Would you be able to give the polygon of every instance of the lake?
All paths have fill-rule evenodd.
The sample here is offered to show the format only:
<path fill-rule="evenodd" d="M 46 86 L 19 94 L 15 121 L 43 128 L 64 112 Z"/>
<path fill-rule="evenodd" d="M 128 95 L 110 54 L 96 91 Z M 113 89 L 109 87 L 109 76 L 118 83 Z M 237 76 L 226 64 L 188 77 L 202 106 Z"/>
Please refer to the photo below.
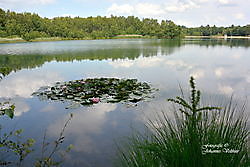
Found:
<path fill-rule="evenodd" d="M 46 140 L 51 142 L 57 139 L 65 122 L 69 117 L 70 113 L 73 113 L 73 118 L 68 125 L 65 131 L 65 140 L 60 148 L 65 149 L 70 143 L 75 146 L 65 157 L 64 166 L 71 167 L 84 166 L 88 167 L 97 166 L 113 166 L 116 156 L 116 143 L 121 143 L 130 135 L 133 129 L 143 130 L 144 124 L 148 118 L 153 119 L 161 111 L 170 113 L 171 105 L 165 99 L 180 95 L 179 84 L 187 94 L 189 89 L 188 81 L 191 75 L 195 77 L 198 89 L 202 90 L 203 104 L 226 104 L 232 95 L 239 105 L 249 101 L 250 91 L 250 39 L 233 39 L 229 40 L 219 39 L 194 39 L 172 40 L 142 39 L 117 39 L 113 40 L 97 40 L 41 42 L 6 44 L 0 44 L 0 67 L 8 67 L 7 71 L 1 73 L 6 74 L 0 82 L 0 101 L 9 100 L 16 105 L 15 117 L 11 120 L 6 117 L 1 117 L 1 123 L 7 131 L 11 129 L 24 129 L 23 138 L 33 138 L 37 141 L 34 147 L 35 152 L 29 155 L 25 162 L 25 166 L 31 166 L 33 158 L 41 155 L 41 148 L 43 137 L 46 131 Z M 57 101 L 41 100 L 31 94 L 43 86 L 52 85 L 59 81 L 65 81 L 97 77 L 135 78 L 142 82 L 146 82 L 160 90 L 154 94 L 155 98 L 131 106 L 123 103 L 100 103 L 90 106 L 83 106 L 75 108 L 65 109 L 70 104 Z"/>

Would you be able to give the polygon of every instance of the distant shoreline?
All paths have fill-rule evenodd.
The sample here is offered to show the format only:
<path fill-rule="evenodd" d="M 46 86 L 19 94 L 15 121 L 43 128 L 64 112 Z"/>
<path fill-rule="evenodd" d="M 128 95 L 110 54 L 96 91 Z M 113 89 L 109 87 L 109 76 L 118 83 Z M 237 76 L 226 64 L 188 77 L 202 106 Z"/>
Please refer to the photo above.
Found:
<path fill-rule="evenodd" d="M 250 39 L 250 36 L 185 36 L 185 38 L 206 38 L 221 39 Z"/>
<path fill-rule="evenodd" d="M 129 35 L 118 35 L 113 37 L 107 38 L 96 38 L 98 39 L 88 38 L 76 39 L 56 37 L 44 38 L 39 38 L 29 41 L 24 40 L 21 38 L 15 37 L 17 38 L 0 38 L 0 44 L 9 43 L 13 43 L 30 42 L 40 42 L 57 41 L 75 40 L 95 40 L 112 39 L 150 39 L 150 38 L 152 39 L 156 37 L 137 35 L 131 35 L 127 34 Z M 250 36 L 214 36 L 186 36 L 183 38 L 190 38 L 203 39 L 207 38 L 216 39 L 250 39 Z"/>
<path fill-rule="evenodd" d="M 30 41 L 27 41 L 19 37 L 11 38 L 0 38 L 0 44 L 9 43 L 14 43 L 31 42 L 41 42 L 58 41 L 75 40 L 96 40 L 113 39 L 147 39 L 154 38 L 156 37 L 137 35 L 131 35 L 127 34 L 129 35 L 118 35 L 113 37 L 109 37 L 97 38 L 96 39 L 92 38 L 68 38 L 54 37 L 44 38 L 40 38 L 34 39 Z"/>

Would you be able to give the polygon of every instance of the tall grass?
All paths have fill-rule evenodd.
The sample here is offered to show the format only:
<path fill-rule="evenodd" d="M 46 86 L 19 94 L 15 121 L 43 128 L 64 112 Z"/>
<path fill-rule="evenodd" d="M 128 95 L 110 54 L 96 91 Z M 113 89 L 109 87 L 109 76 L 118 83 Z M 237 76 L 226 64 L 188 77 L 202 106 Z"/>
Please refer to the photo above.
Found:
<path fill-rule="evenodd" d="M 173 102 L 176 107 L 174 111 L 174 119 L 170 119 L 164 112 L 162 117 L 158 117 L 156 125 L 151 119 L 146 126 L 147 132 L 144 134 L 137 132 L 135 132 L 128 142 L 124 146 L 119 146 L 120 164 L 122 166 L 137 167 L 162 167 L 160 166 L 174 167 L 245 167 L 249 166 L 249 157 L 247 141 L 249 133 L 247 126 L 247 118 L 244 117 L 245 105 L 239 107 L 233 104 L 231 99 L 228 105 L 222 108 L 218 107 L 208 106 L 203 107 L 200 102 L 201 92 L 196 89 L 194 78 L 190 77 L 190 83 L 191 91 L 188 100 L 185 99 L 183 93 L 181 97 L 179 96 L 174 99 L 168 99 L 169 102 Z"/>

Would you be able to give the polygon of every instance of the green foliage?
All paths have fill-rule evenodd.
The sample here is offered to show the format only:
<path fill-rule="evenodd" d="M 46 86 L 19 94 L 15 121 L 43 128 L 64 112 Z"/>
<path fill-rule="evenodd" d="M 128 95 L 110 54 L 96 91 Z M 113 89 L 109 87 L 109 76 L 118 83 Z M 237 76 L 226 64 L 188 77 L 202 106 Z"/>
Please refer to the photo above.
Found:
<path fill-rule="evenodd" d="M 7 32 L 0 29 L 0 37 L 7 37 L 8 36 Z"/>
<path fill-rule="evenodd" d="M 27 138 L 24 142 L 21 135 L 23 131 L 22 129 L 2 133 L 3 129 L 3 125 L 0 125 L 0 166 L 10 165 L 17 166 L 21 166 L 23 161 L 28 155 L 34 151 L 32 148 L 35 142 L 35 140 L 31 138 Z M 63 163 L 63 159 L 66 153 L 68 153 L 73 147 L 73 145 L 69 145 L 64 152 L 61 152 L 61 157 L 63 158 L 59 161 L 56 161 L 54 157 L 56 153 L 60 150 L 60 146 L 64 141 L 65 137 L 64 136 L 64 132 L 68 124 L 72 118 L 74 114 L 70 114 L 70 117 L 66 122 L 57 140 L 53 142 L 50 143 L 46 141 L 46 134 L 45 132 L 42 147 L 42 153 L 41 157 L 37 158 L 35 162 L 34 166 L 39 167 L 49 167 L 58 166 L 62 164 Z M 15 107 L 14 104 L 10 104 L 9 102 L 3 102 L 5 103 L 0 103 L 0 116 L 6 115 L 12 119 L 14 116 L 14 111 Z M 51 151 L 50 152 L 47 150 L 51 149 Z"/>
<path fill-rule="evenodd" d="M 28 32 L 23 35 L 22 38 L 27 41 L 30 41 L 34 39 L 42 37 L 46 37 L 47 36 L 43 35 L 44 34 L 37 31 L 30 31 L 32 32 Z"/>
<path fill-rule="evenodd" d="M 24 13 L 19 13 L 7 11 L 0 9 L 0 37 L 4 37 L 8 36 L 17 35 L 28 41 L 36 38 L 43 37 L 58 37 L 74 39 L 102 39 L 114 37 L 114 36 L 123 34 L 134 34 L 146 36 L 154 36 L 160 38 L 177 38 L 182 37 L 183 33 L 187 35 L 207 35 L 205 36 L 214 35 L 237 35 L 246 36 L 250 35 L 250 25 L 242 26 L 219 27 L 213 26 L 204 26 L 193 28 L 187 28 L 183 26 L 178 26 L 173 22 L 169 20 L 164 20 L 159 24 L 157 20 L 153 19 L 145 18 L 141 20 L 137 17 L 131 16 L 126 17 L 122 16 L 117 17 L 112 15 L 110 18 L 101 16 L 84 18 L 77 17 L 73 18 L 69 17 L 56 17 L 52 19 L 42 18 L 38 14 Z"/>
<path fill-rule="evenodd" d="M 182 97 L 178 96 L 174 99 L 168 99 L 168 101 L 172 102 L 179 106 L 178 109 L 174 110 L 174 121 L 165 114 L 163 112 L 163 117 L 159 117 L 156 123 L 150 119 L 148 124 L 146 134 L 142 134 L 137 132 L 131 138 L 125 147 L 119 147 L 120 158 L 122 166 L 137 167 L 157 167 L 161 166 L 172 167 L 212 167 L 247 167 L 249 164 L 249 156 L 247 142 L 247 138 L 249 134 L 247 127 L 247 119 L 243 116 L 244 108 L 238 108 L 233 105 L 231 100 L 229 104 L 223 109 L 211 106 L 201 106 L 200 102 L 201 92 L 196 89 L 194 79 L 192 76 L 190 82 L 191 91 L 189 100 L 185 99 L 182 92 Z M 219 153 L 209 153 L 209 149 L 216 149 Z M 232 153 L 229 153 L 230 150 L 236 152 Z"/>
<path fill-rule="evenodd" d="M 203 26 L 192 28 L 188 28 L 184 27 L 183 30 L 187 36 L 188 35 L 198 36 L 200 35 L 205 36 L 220 35 L 237 36 L 249 36 L 250 34 L 250 25 L 240 26 L 235 26 L 233 25 L 229 27 L 220 27 L 212 26 L 206 25 L 208 26 Z"/>
<path fill-rule="evenodd" d="M 212 107 L 208 106 L 204 107 L 199 107 L 200 105 L 200 100 L 201 92 L 198 90 L 196 90 L 194 79 L 192 76 L 190 79 L 191 94 L 190 97 L 191 101 L 189 102 L 187 101 L 183 98 L 179 96 L 178 96 L 174 99 L 168 99 L 168 101 L 173 102 L 183 107 L 178 109 L 180 110 L 179 111 L 185 114 L 185 115 L 188 121 L 190 117 L 193 121 L 199 121 L 198 117 L 196 117 L 201 115 L 199 114 L 203 111 L 207 111 L 218 110 L 221 108 L 217 107 Z"/>
<path fill-rule="evenodd" d="M 7 75 L 12 71 L 12 69 L 8 67 L 0 67 L 0 80 Z M 0 105 L 1 105 L 1 104 L 0 103 Z"/>
<path fill-rule="evenodd" d="M 35 140 L 30 138 L 25 141 L 21 141 L 21 134 L 23 131 L 21 128 L 20 130 L 12 131 L 8 133 L 3 133 L 3 135 L 0 135 L 0 164 L 10 164 L 18 166 L 20 166 L 23 161 L 27 155 L 31 153 L 33 150 L 31 148 L 35 142 Z M 1 116 L 6 115 L 10 118 L 12 119 L 14 116 L 14 112 L 15 108 L 14 104 L 10 104 L 9 102 L 3 102 L 5 103 L 0 103 L 0 114 Z M 11 156 L 12 158 L 13 156 L 17 157 L 17 161 L 11 161 L 4 159 L 9 157 Z M 0 133 L 3 129 L 2 125 L 1 124 L 0 127 Z M 2 154 L 6 156 L 1 156 Z"/>
<path fill-rule="evenodd" d="M 12 119 L 14 116 L 14 112 L 15 108 L 14 104 L 10 104 L 9 102 L 5 102 L 1 103 L 0 101 L 0 116 L 5 115 L 6 115 L 10 118 Z"/>
<path fill-rule="evenodd" d="M 11 154 L 8 156 L 12 156 L 13 157 L 14 155 L 18 157 L 17 160 L 18 158 L 17 162 L 13 161 L 7 161 L 1 158 L 0 159 L 0 163 L 7 162 L 10 164 L 21 164 L 22 162 L 27 156 L 29 154 L 34 150 L 31 148 L 35 142 L 35 140 L 30 138 L 23 142 L 22 140 L 21 142 L 21 136 L 22 130 L 20 129 L 21 130 L 12 131 L 9 133 L 4 133 L 2 137 L 1 135 L 0 142 L 0 150 L 1 154 Z"/>
<path fill-rule="evenodd" d="M 167 21 L 166 20 L 167 24 L 163 26 L 158 23 L 156 19 L 145 19 L 141 20 L 137 17 L 132 16 L 124 17 L 111 16 L 110 18 L 98 16 L 94 17 L 83 18 L 77 17 L 73 18 L 69 17 L 56 17 L 52 19 L 42 18 L 36 14 L 26 13 L 18 13 L 7 11 L 1 10 L 0 13 L 1 17 L 0 22 L 0 36 L 6 36 L 17 35 L 28 41 L 40 37 L 50 36 L 53 37 L 58 37 L 76 39 L 90 38 L 95 39 L 110 38 L 122 34 L 133 34 L 142 35 L 155 36 L 163 38 L 174 38 L 179 37 L 179 32 L 181 29 L 171 21 Z M 161 29 L 165 29 L 162 32 Z"/>

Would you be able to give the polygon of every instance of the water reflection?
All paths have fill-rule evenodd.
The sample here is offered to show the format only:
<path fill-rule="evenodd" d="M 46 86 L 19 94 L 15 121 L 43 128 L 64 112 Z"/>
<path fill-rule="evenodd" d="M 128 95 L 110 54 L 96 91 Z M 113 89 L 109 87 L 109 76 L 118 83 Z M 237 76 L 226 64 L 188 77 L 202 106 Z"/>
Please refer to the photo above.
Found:
<path fill-rule="evenodd" d="M 12 99 L 11 102 L 12 103 L 16 104 L 15 105 L 15 114 L 14 112 L 15 117 L 18 117 L 27 112 L 30 111 L 30 107 L 28 103 L 26 102 L 21 98 L 14 98 L 16 99 Z"/>
<path fill-rule="evenodd" d="M 98 144 L 94 142 L 90 137 L 94 134 L 99 134 L 103 132 L 103 126 L 107 120 L 107 113 L 110 112 L 114 111 L 116 108 L 116 104 L 112 104 L 102 103 L 104 104 L 97 105 L 93 107 L 87 108 L 87 110 L 83 112 L 82 109 L 78 109 L 74 111 L 74 116 L 72 122 L 67 129 L 65 135 L 71 137 L 75 140 L 71 143 L 78 147 L 74 147 L 74 151 L 79 152 L 84 152 L 88 153 L 99 152 L 99 148 L 94 145 Z M 57 137 L 58 135 L 64 122 L 67 118 L 67 116 L 64 118 L 56 121 L 48 127 L 48 134 L 53 137 Z"/>
<path fill-rule="evenodd" d="M 78 60 L 76 61 L 85 60 L 105 60 L 110 59 L 114 60 L 121 59 L 127 59 L 134 60 L 141 56 L 146 57 L 161 55 L 169 55 L 176 51 L 176 49 L 181 47 L 181 46 L 193 44 L 203 46 L 203 45 L 208 46 L 227 46 L 236 47 L 240 46 L 249 47 L 249 41 L 237 39 L 233 40 L 217 40 L 213 39 L 207 40 L 198 40 L 191 39 L 187 40 L 117 40 L 102 40 L 94 41 L 96 40 L 88 41 L 70 41 L 48 42 L 27 43 L 11 44 L 0 44 L 0 73 L 4 74 L 8 74 L 12 71 L 16 71 L 24 68 L 28 69 L 38 67 L 42 65 L 46 62 L 57 61 L 57 62 L 62 61 L 69 61 Z M 241 55 L 235 54 L 234 59 Z"/>
<path fill-rule="evenodd" d="M 209 38 L 205 39 L 185 39 L 185 42 L 183 43 L 193 44 L 200 45 L 198 46 L 214 47 L 220 45 L 226 46 L 229 47 L 243 47 L 245 48 L 250 47 L 249 39 L 214 39 Z"/>
<path fill-rule="evenodd" d="M 54 83 L 56 81 L 61 81 L 63 80 L 61 76 L 54 72 L 49 72 L 38 70 L 30 70 L 32 71 L 23 70 L 18 73 L 14 73 L 6 78 L 3 79 L 0 84 L 0 98 L 13 98 L 17 96 L 19 97 L 30 98 L 32 93 L 39 89 L 40 87 Z"/>
<path fill-rule="evenodd" d="M 74 144 L 76 148 L 66 157 L 65 166 L 111 166 L 115 153 L 114 141 L 130 134 L 132 125 L 140 129 L 148 118 L 155 118 L 156 112 L 160 114 L 162 110 L 168 112 L 170 107 L 166 99 L 180 94 L 178 87 L 178 83 L 188 92 L 188 80 L 190 75 L 195 76 L 199 89 L 203 91 L 204 101 L 221 103 L 233 93 L 236 99 L 245 100 L 246 96 L 250 97 L 250 44 L 249 40 L 186 40 L 182 41 L 160 40 L 100 40 L 96 41 L 70 41 L 15 44 L 8 44 L 0 45 L 0 67 L 8 67 L 7 74 L 0 82 L 0 99 L 11 98 L 17 107 L 16 116 L 13 121 L 4 121 L 5 125 L 10 127 L 17 124 L 19 128 L 25 129 L 24 136 L 33 137 L 39 142 L 35 149 L 40 150 L 39 144 L 45 129 L 48 129 L 48 140 L 53 140 L 58 134 L 70 112 L 75 114 L 66 131 L 65 145 Z M 36 91 L 39 87 L 55 83 L 57 81 L 64 81 L 80 79 L 87 77 L 105 77 L 136 78 L 140 81 L 145 81 L 160 89 L 155 98 L 149 101 L 141 103 L 137 106 L 131 107 L 121 104 L 100 104 L 88 107 L 66 110 L 67 103 L 44 101 L 31 97 L 32 92 Z"/>
<path fill-rule="evenodd" d="M 0 45 L 0 73 L 4 73 L 2 72 L 5 71 L 5 75 L 12 71 L 16 71 L 24 68 L 28 69 L 38 67 L 42 65 L 46 62 L 56 61 L 59 62 L 71 61 L 78 60 L 76 61 L 85 60 L 105 60 L 110 59 L 114 60 L 119 59 L 129 59 L 133 60 L 141 56 L 145 57 L 156 56 L 158 53 L 166 55 L 171 54 L 174 50 L 180 46 L 180 41 L 174 41 L 166 43 L 159 40 L 115 40 L 115 42 L 110 40 L 104 40 L 106 41 L 99 40 L 101 41 L 67 41 L 42 43 L 33 43 L 11 44 L 5 44 Z M 6 68 L 11 69 L 6 72 Z M 171 45 L 167 44 L 171 43 Z M 43 50 L 47 50 L 46 52 Z"/>

